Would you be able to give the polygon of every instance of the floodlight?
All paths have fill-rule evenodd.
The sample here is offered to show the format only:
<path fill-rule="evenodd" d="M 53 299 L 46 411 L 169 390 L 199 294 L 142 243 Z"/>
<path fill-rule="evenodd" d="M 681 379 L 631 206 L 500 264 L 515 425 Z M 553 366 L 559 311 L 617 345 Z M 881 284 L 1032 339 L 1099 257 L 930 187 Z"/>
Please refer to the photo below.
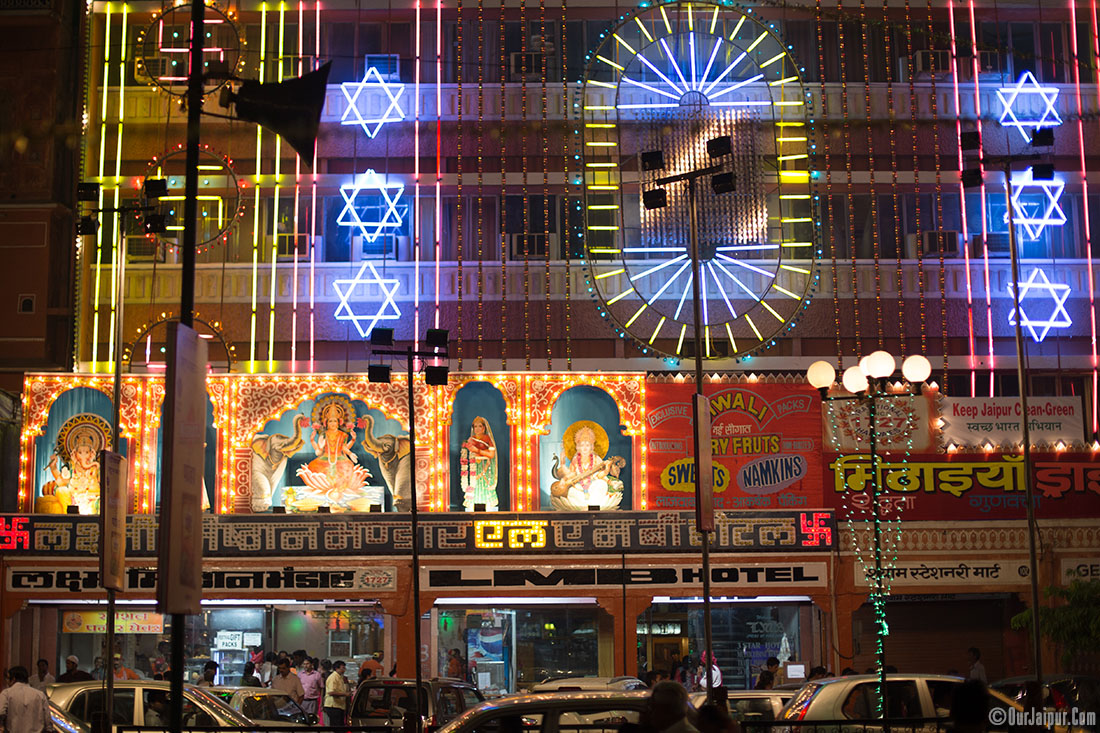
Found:
<path fill-rule="evenodd" d="M 393 338 L 394 332 L 392 328 L 384 328 L 376 327 L 372 329 L 370 336 L 370 342 L 372 347 L 384 347 L 393 346 L 394 342 Z"/>
<path fill-rule="evenodd" d="M 98 202 L 101 188 L 100 184 L 96 182 L 82 182 L 77 184 L 77 200 L 83 202 Z"/>
<path fill-rule="evenodd" d="M 723 157 L 732 153 L 732 141 L 729 135 L 714 138 L 707 141 L 707 150 L 709 157 L 714 158 Z"/>
<path fill-rule="evenodd" d="M 982 170 L 978 169 L 965 169 L 960 173 L 960 178 L 964 188 L 972 188 L 981 186 L 983 182 Z"/>
<path fill-rule="evenodd" d="M 666 207 L 668 202 L 666 189 L 661 188 L 643 191 L 642 197 L 644 208 L 648 210 L 652 210 Z"/>
<path fill-rule="evenodd" d="M 428 346 L 438 348 L 447 348 L 449 341 L 449 333 L 447 329 L 428 328 L 426 334 L 426 342 Z"/>
<path fill-rule="evenodd" d="M 1032 147 L 1052 147 L 1054 144 L 1054 131 L 1050 128 L 1041 128 L 1034 131 L 1032 135 L 1031 143 Z"/>
<path fill-rule="evenodd" d="M 81 236 L 90 235 L 95 235 L 98 230 L 98 222 L 95 217 L 85 216 L 78 219 L 76 227 L 76 233 Z"/>
<path fill-rule="evenodd" d="M 665 165 L 663 151 L 658 150 L 640 153 L 642 171 L 654 171 L 663 169 Z"/>
<path fill-rule="evenodd" d="M 1055 172 L 1053 164 L 1047 163 L 1032 165 L 1032 180 L 1036 181 L 1040 180 L 1045 181 L 1052 181 L 1054 178 L 1054 172 Z"/>
<path fill-rule="evenodd" d="M 167 195 L 168 191 L 167 180 L 163 178 L 154 178 L 145 180 L 142 191 L 146 200 L 157 200 Z"/>
<path fill-rule="evenodd" d="M 960 149 L 964 151 L 978 150 L 981 146 L 981 142 L 980 133 L 977 130 L 971 131 L 960 132 L 959 141 Z"/>
<path fill-rule="evenodd" d="M 390 365 L 380 364 L 372 364 L 368 366 L 368 381 L 371 383 L 390 383 L 391 369 Z"/>
<path fill-rule="evenodd" d="M 425 379 L 425 384 L 431 386 L 447 386 L 449 369 L 447 366 L 425 366 L 423 370 Z"/>
<path fill-rule="evenodd" d="M 736 178 L 732 172 L 717 174 L 711 178 L 711 186 L 714 193 L 717 194 L 728 193 L 734 191 L 736 186 Z"/>
<path fill-rule="evenodd" d="M 151 213 L 145 215 L 143 224 L 145 234 L 161 234 L 167 232 L 167 219 L 165 215 Z"/>

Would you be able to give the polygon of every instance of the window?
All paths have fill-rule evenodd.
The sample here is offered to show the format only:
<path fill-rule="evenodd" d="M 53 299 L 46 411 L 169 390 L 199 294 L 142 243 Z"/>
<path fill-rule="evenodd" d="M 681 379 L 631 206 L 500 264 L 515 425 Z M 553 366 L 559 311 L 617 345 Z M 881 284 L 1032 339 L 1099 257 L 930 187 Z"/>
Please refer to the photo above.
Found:
<path fill-rule="evenodd" d="M 640 710 L 624 708 L 612 709 L 579 706 L 575 709 L 562 711 L 558 715 L 558 733 L 617 733 L 624 724 L 638 724 L 640 717 Z M 605 704 L 623 704 L 609 701 Z"/>
<path fill-rule="evenodd" d="M 461 693 L 465 709 L 473 708 L 483 700 L 473 690 L 462 688 Z"/>
<path fill-rule="evenodd" d="M 69 710 L 72 715 L 82 721 L 91 725 L 95 723 L 99 716 L 104 715 L 106 711 L 104 690 L 91 690 L 77 694 Z M 135 691 L 131 688 L 116 688 L 113 710 L 114 725 L 134 725 L 134 713 Z"/>
<path fill-rule="evenodd" d="M 453 688 L 441 688 L 438 695 L 436 715 L 440 724 L 447 722 L 457 716 L 462 710 L 462 701 L 457 689 Z"/>

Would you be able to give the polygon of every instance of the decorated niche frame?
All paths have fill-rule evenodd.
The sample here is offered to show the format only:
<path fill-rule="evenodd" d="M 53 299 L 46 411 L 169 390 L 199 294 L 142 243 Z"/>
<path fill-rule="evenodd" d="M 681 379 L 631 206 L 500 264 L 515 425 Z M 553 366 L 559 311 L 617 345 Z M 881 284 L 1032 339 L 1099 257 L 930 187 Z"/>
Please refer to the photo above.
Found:
<path fill-rule="evenodd" d="M 524 437 L 525 466 L 536 467 L 541 465 L 539 438 L 550 433 L 553 407 L 566 390 L 579 386 L 591 386 L 606 392 L 617 403 L 624 434 L 631 438 L 632 455 L 639 457 L 633 464 L 635 480 L 634 497 L 646 495 L 646 453 L 644 436 L 645 416 L 645 374 L 592 373 L 594 374 L 528 375 L 524 377 L 525 416 Z M 525 474 L 514 490 L 524 511 L 538 510 L 538 472 Z"/>
<path fill-rule="evenodd" d="M 394 375 L 392 383 L 370 383 L 364 375 L 280 375 L 260 376 L 220 375 L 207 378 L 209 382 L 225 382 L 229 401 L 234 407 L 224 428 L 224 442 L 221 455 L 225 485 L 230 488 L 219 500 L 219 511 L 223 513 L 246 513 L 252 511 L 252 439 L 270 421 L 299 408 L 302 403 L 328 393 L 343 394 L 353 400 L 359 400 L 378 410 L 388 419 L 396 420 L 407 431 L 409 427 L 406 375 Z M 432 432 L 432 417 L 427 388 L 414 383 L 414 405 L 417 441 L 416 463 L 413 469 L 417 496 L 429 489 L 431 467 L 435 458 L 433 447 L 427 442 Z M 223 432 L 223 427 L 219 424 L 219 437 Z"/>
<path fill-rule="evenodd" d="M 449 452 L 454 411 L 459 392 L 471 383 L 482 382 L 490 384 L 500 392 L 505 401 L 506 421 L 509 427 L 511 454 L 508 482 L 511 505 L 518 511 L 518 498 L 516 489 L 519 485 L 525 469 L 525 444 L 520 437 L 524 426 L 524 376 L 520 374 L 496 373 L 451 373 L 447 385 L 431 389 L 429 399 L 434 402 L 434 424 L 439 428 L 432 447 L 439 453 L 433 464 L 436 468 L 432 477 L 432 502 L 431 507 L 433 511 L 447 511 L 450 506 L 450 492 L 451 482 Z"/>

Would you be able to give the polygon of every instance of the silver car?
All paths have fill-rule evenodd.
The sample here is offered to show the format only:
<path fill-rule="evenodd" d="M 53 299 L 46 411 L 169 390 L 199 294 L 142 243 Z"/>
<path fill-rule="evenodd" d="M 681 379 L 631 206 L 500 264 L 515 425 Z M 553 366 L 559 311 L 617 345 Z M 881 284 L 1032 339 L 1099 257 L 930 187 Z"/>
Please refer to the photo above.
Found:
<path fill-rule="evenodd" d="M 606 677 L 584 676 L 586 677 L 570 677 L 550 679 L 532 686 L 530 690 L 532 693 L 562 691 L 630 691 L 647 689 L 647 685 L 637 677 L 628 676 Z"/>
<path fill-rule="evenodd" d="M 155 708 L 163 704 L 157 700 L 166 700 L 170 693 L 170 682 L 149 680 L 117 680 L 114 685 L 113 726 L 162 726 Z M 70 716 L 89 728 L 94 728 L 95 720 L 105 713 L 105 690 L 103 681 L 91 681 L 47 685 L 46 693 L 51 703 Z M 255 722 L 226 705 L 205 688 L 185 685 L 184 692 L 182 724 L 184 728 L 195 727 L 255 727 Z"/>
<path fill-rule="evenodd" d="M 778 719 L 783 709 L 795 694 L 796 690 L 771 690 L 728 690 L 728 708 L 734 719 L 739 721 L 743 727 L 754 722 L 769 722 Z M 698 710 L 706 701 L 706 692 L 690 693 L 689 698 L 693 706 Z"/>
<path fill-rule="evenodd" d="M 638 724 L 648 702 L 649 690 L 624 692 L 598 691 L 585 692 L 571 691 L 517 695 L 487 701 L 463 714 L 440 729 L 438 733 L 533 733 L 537 731 L 554 731 L 558 733 L 618 733 L 624 724 Z"/>
<path fill-rule="evenodd" d="M 226 703 L 230 707 L 252 720 L 266 725 L 280 727 L 304 727 L 318 724 L 317 714 L 308 713 L 285 692 L 277 689 L 246 686 L 220 686 L 205 689 Z"/>

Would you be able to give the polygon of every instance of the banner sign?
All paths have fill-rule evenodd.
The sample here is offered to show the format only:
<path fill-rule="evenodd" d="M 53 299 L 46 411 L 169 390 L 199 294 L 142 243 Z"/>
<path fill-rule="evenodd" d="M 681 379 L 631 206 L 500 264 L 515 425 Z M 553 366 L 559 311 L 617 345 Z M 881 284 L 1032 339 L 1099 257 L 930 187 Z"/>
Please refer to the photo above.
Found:
<path fill-rule="evenodd" d="M 934 585 L 938 587 L 946 585 L 998 585 L 1019 586 L 1029 584 L 1030 570 L 1028 562 L 1024 561 L 976 562 L 966 563 L 957 561 L 927 562 L 895 562 L 884 571 L 891 587 L 922 585 Z M 872 584 L 869 575 L 874 569 L 866 566 L 861 573 L 857 568 L 856 577 L 859 586 L 868 587 Z"/>
<path fill-rule="evenodd" d="M 150 612 L 115 612 L 115 633 L 163 633 L 164 626 L 162 614 Z M 105 633 L 107 624 L 106 611 L 64 611 L 62 621 L 62 632 L 67 633 Z"/>
<path fill-rule="evenodd" d="M 932 418 L 936 413 L 933 402 L 935 392 L 919 395 L 894 393 L 876 399 L 876 440 L 879 451 L 904 450 L 915 452 L 929 452 L 937 448 L 932 429 Z M 826 402 L 824 408 L 825 445 L 828 451 L 851 452 L 869 450 L 870 428 L 868 403 L 864 400 L 840 399 Z"/>
<path fill-rule="evenodd" d="M 910 455 L 907 460 L 898 455 L 880 456 L 878 472 L 880 492 L 879 505 L 904 520 L 1022 519 L 1026 512 L 1023 457 L 1019 455 L 992 453 Z M 1041 518 L 1065 518 L 1097 515 L 1100 510 L 1100 460 L 1092 454 L 1038 454 L 1032 453 L 1035 515 Z M 831 476 L 830 502 L 840 519 L 865 518 L 871 505 L 872 479 L 870 455 L 826 455 Z"/>
<path fill-rule="evenodd" d="M 1065 558 L 1061 560 L 1060 569 L 1060 577 L 1063 584 L 1068 584 L 1074 580 L 1090 581 L 1095 580 L 1100 580 L 1100 559 L 1094 557 L 1090 558 Z"/>
<path fill-rule="evenodd" d="M 987 445 L 995 447 L 1021 444 L 1020 402 L 1018 398 L 955 398 L 943 397 L 942 402 L 942 440 L 944 446 L 951 446 L 980 448 Z M 1081 397 L 1028 397 L 1030 439 L 1032 445 L 1043 444 L 1054 446 L 1060 442 L 1068 446 L 1083 442 L 1085 435 Z"/>
<path fill-rule="evenodd" d="M 695 529 L 693 512 L 494 513 L 490 514 L 436 513 L 419 518 L 421 554 L 499 555 L 502 551 L 599 554 L 644 553 L 697 553 L 702 541 Z M 203 557 L 230 558 L 286 556 L 407 555 L 412 549 L 411 521 L 408 515 L 366 513 L 337 515 L 203 515 Z M 827 551 L 834 546 L 836 525 L 832 511 L 717 512 L 712 552 Z M 73 515 L 0 515 L 0 551 L 15 555 L 95 556 L 98 552 L 98 518 Z M 127 556 L 134 558 L 156 557 L 158 526 L 156 515 L 130 515 L 127 531 Z"/>
<path fill-rule="evenodd" d="M 344 590 L 349 591 L 392 591 L 396 589 L 397 567 L 380 567 L 340 570 L 295 570 L 292 566 L 279 569 L 220 570 L 202 572 L 202 587 L 205 595 L 209 592 L 214 595 L 252 591 L 272 591 L 287 592 Z M 6 590 L 13 592 L 35 594 L 56 594 L 60 591 L 79 595 L 89 593 L 102 592 L 98 570 L 87 568 L 30 568 L 8 567 Z M 158 574 L 155 568 L 128 568 L 125 574 L 125 591 L 153 594 L 156 590 Z"/>
<path fill-rule="evenodd" d="M 707 384 L 704 395 L 710 399 L 713 497 L 715 509 L 815 507 L 822 505 L 821 420 L 821 400 L 817 391 L 807 385 L 777 384 Z M 695 391 L 694 383 L 648 383 L 646 392 L 647 506 L 654 509 L 694 508 L 695 496 L 692 402 Z"/>
<path fill-rule="evenodd" d="M 560 568 L 547 566 L 507 567 L 466 566 L 447 568 L 423 568 L 421 574 L 423 587 L 432 590 L 461 590 L 480 589 L 509 590 L 552 587 L 582 589 L 629 586 L 640 587 L 702 588 L 702 571 L 698 565 L 662 565 L 642 567 L 605 566 Z M 712 589 L 722 594 L 734 591 L 752 593 L 761 589 L 771 590 L 801 586 L 826 587 L 829 577 L 826 562 L 768 563 L 760 564 L 718 563 L 710 567 Z"/>

